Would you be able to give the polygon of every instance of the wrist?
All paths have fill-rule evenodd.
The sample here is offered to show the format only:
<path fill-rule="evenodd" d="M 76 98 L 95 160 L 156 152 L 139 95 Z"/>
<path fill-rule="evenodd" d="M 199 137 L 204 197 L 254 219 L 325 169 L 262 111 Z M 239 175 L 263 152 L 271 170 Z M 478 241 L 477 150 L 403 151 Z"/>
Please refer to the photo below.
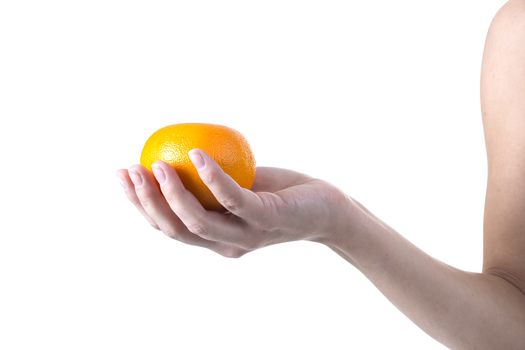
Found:
<path fill-rule="evenodd" d="M 373 255 L 374 246 L 379 234 L 380 236 L 386 226 L 360 203 L 348 195 L 345 195 L 345 202 L 341 204 L 330 230 L 326 232 L 323 236 L 316 240 L 316 242 L 324 244 L 343 257 L 354 265 L 359 268 L 359 262 L 364 263 L 363 259 L 367 260 L 369 255 Z"/>
<path fill-rule="evenodd" d="M 340 249 L 346 243 L 352 240 L 352 236 L 356 231 L 355 227 L 356 221 L 359 217 L 362 210 L 355 200 L 341 191 L 339 192 L 332 204 L 329 213 L 327 224 L 320 234 L 311 240 L 323 244 L 333 249 Z"/>

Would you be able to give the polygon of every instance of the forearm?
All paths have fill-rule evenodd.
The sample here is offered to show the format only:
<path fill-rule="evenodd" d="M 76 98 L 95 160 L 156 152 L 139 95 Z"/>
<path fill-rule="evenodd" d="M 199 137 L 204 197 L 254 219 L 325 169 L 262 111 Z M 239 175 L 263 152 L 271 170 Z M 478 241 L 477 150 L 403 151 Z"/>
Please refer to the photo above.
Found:
<path fill-rule="evenodd" d="M 493 275 L 467 272 L 456 269 L 434 259 L 423 252 L 377 218 L 356 201 L 351 200 L 346 227 L 323 242 L 355 266 L 401 311 L 433 338 L 452 348 L 477 349 L 523 349 L 525 345 L 525 295 L 504 279 Z"/>

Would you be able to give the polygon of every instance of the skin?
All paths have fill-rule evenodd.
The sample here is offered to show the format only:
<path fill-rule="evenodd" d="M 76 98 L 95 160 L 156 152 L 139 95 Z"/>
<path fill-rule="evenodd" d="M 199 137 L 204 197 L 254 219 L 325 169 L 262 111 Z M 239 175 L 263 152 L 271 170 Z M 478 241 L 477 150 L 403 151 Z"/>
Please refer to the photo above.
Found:
<path fill-rule="evenodd" d="M 138 165 L 117 172 L 128 198 L 152 225 L 174 239 L 207 248 L 227 257 L 239 257 L 253 250 L 276 243 L 300 240 L 309 240 L 325 244 L 361 271 L 396 307 L 433 338 L 453 349 L 524 349 L 525 343 L 525 211 L 525 0 L 510 0 L 496 15 L 489 29 L 483 60 L 481 84 L 482 114 L 488 161 L 488 176 L 484 221 L 484 259 L 482 273 L 462 271 L 437 260 L 426 254 L 370 212 L 356 200 L 328 183 L 290 170 L 258 166 L 253 189 L 242 189 L 203 151 L 194 148 L 189 154 L 203 181 L 228 212 L 224 213 L 206 211 L 190 192 L 186 190 L 174 170 L 162 162 L 155 163 L 154 175 Z"/>

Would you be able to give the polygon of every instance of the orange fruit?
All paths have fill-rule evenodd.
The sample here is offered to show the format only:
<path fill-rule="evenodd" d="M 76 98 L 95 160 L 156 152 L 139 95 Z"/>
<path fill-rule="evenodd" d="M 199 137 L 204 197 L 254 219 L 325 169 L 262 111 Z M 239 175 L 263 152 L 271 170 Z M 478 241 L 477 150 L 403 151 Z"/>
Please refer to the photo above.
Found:
<path fill-rule="evenodd" d="M 170 165 L 176 170 L 184 185 L 201 203 L 206 209 L 220 211 L 225 210 L 223 208 L 200 178 L 197 171 L 189 158 L 188 153 L 192 148 L 198 148 L 206 152 L 229 175 L 242 187 L 250 189 L 255 177 L 255 159 L 247 141 L 237 130 L 221 125 L 198 123 L 186 123 L 166 126 L 153 133 L 146 142 L 142 151 L 140 163 L 151 172 L 153 163 L 160 160 Z"/>

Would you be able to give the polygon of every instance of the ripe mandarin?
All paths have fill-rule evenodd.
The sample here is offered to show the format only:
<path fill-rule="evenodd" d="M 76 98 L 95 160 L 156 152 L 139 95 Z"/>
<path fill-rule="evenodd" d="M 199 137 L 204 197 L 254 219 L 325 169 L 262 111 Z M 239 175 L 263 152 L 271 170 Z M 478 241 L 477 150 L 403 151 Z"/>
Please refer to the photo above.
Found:
<path fill-rule="evenodd" d="M 186 123 L 170 125 L 162 128 L 151 135 L 143 147 L 140 163 L 151 172 L 153 163 L 159 160 L 171 165 L 177 172 L 184 185 L 201 203 L 208 210 L 225 211 L 200 178 L 188 155 L 189 151 L 194 148 L 198 148 L 204 151 L 218 163 L 220 167 L 242 187 L 250 189 L 255 177 L 255 160 L 249 144 L 239 132 L 231 128 L 220 125 L 200 123 Z"/>

